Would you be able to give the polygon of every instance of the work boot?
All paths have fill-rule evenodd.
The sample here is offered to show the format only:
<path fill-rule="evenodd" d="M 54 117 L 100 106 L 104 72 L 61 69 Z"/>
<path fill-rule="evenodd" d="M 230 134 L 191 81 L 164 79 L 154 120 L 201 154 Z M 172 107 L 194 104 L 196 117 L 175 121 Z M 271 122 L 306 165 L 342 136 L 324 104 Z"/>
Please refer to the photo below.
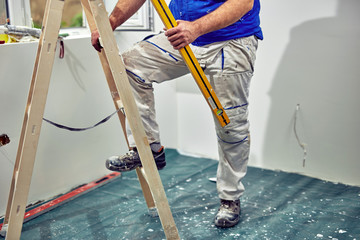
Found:
<path fill-rule="evenodd" d="M 134 148 L 134 149 L 122 156 L 113 156 L 107 159 L 106 162 L 106 168 L 112 171 L 123 172 L 130 171 L 138 167 L 142 167 L 142 166 L 139 155 L 136 148 Z M 155 160 L 156 165 L 158 169 L 159 170 L 163 169 L 166 165 L 164 148 L 162 146 L 159 151 L 156 152 L 152 150 L 152 153 Z"/>
<path fill-rule="evenodd" d="M 215 218 L 215 225 L 218 227 L 228 228 L 229 227 L 235 226 L 239 221 L 241 211 L 240 206 L 240 200 L 230 201 L 232 200 L 227 200 L 219 199 L 221 200 L 221 204 L 218 210 L 218 212 Z"/>

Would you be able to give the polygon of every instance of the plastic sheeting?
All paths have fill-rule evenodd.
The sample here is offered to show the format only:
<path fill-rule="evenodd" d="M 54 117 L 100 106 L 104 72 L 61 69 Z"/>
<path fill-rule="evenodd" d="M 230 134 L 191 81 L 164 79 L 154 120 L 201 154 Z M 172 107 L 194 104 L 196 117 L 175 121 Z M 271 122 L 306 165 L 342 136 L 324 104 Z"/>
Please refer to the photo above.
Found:
<path fill-rule="evenodd" d="M 245 193 L 241 200 L 242 214 L 240 222 L 237 226 L 227 229 L 220 229 L 214 226 L 213 220 L 219 205 L 215 183 L 208 180 L 216 175 L 217 161 L 180 155 L 176 150 L 166 149 L 167 166 L 160 174 L 165 190 L 181 239 L 360 239 L 360 188 L 326 182 L 321 180 L 294 174 L 272 171 L 249 167 L 248 173 L 243 182 L 246 188 Z M 24 224 L 21 239 L 102 239 L 166 239 L 159 218 L 150 216 L 135 172 L 127 172 L 116 180 L 94 190 Z"/>

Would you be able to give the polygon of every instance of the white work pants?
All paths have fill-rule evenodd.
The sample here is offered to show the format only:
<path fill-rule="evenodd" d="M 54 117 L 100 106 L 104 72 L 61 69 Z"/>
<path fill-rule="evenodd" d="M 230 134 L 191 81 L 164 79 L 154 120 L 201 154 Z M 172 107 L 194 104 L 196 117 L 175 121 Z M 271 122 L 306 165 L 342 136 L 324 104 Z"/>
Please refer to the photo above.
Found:
<path fill-rule="evenodd" d="M 222 128 L 214 116 L 218 139 L 219 161 L 217 176 L 217 190 L 221 199 L 234 200 L 240 198 L 244 191 L 244 187 L 241 181 L 246 173 L 250 145 L 248 115 L 248 98 L 250 81 L 253 73 L 257 41 L 256 37 L 252 36 L 228 41 L 219 42 L 200 47 L 190 46 L 214 89 L 216 94 L 230 119 L 230 124 Z M 140 42 L 126 52 L 122 54 L 137 105 L 145 128 L 149 143 L 160 142 L 159 131 L 155 116 L 154 99 L 152 82 L 160 83 L 190 73 L 179 52 L 173 48 L 162 33 Z M 136 146 L 133 137 L 129 128 L 127 128 L 128 139 L 131 146 Z"/>

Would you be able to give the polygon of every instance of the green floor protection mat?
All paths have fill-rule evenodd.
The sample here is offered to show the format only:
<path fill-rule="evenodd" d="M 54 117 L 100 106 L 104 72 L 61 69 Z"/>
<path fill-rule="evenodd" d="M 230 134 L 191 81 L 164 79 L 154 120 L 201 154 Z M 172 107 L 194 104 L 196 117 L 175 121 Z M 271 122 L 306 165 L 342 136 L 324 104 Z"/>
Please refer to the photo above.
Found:
<path fill-rule="evenodd" d="M 181 239 L 191 240 L 204 239 L 208 240 L 223 239 L 273 239 L 277 240 L 294 239 L 360 239 L 360 188 L 341 184 L 337 184 L 295 174 L 273 171 L 250 167 L 243 182 L 246 188 L 245 193 L 241 199 L 242 213 L 239 224 L 233 228 L 223 229 L 215 227 L 213 220 L 219 206 L 219 201 L 216 189 L 216 183 L 208 180 L 216 175 L 217 161 L 208 159 L 191 157 L 182 155 L 173 149 L 166 149 L 167 166 L 160 174 L 174 219 Z M 135 171 L 125 173 L 119 178 L 48 212 L 24 224 L 22 232 L 21 240 L 44 239 L 82 239 L 86 240 L 139 239 L 165 239 L 165 235 L 158 217 L 150 217 Z"/>

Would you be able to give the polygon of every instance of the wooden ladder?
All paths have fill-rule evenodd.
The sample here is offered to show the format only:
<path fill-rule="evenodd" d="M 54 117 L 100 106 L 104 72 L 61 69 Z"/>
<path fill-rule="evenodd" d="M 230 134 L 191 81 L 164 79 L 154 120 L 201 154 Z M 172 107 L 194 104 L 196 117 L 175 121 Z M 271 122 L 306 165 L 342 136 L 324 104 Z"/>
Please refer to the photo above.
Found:
<path fill-rule="evenodd" d="M 13 174 L 3 228 L 6 232 L 6 239 L 20 239 L 23 222 L 35 159 L 37 148 L 52 70 L 64 4 L 64 0 L 47 0 L 43 21 L 42 33 L 40 38 L 26 108 Z M 136 169 L 137 173 L 149 211 L 157 210 L 167 239 L 180 239 L 165 193 L 140 117 L 127 76 L 125 68 L 118 50 L 115 38 L 108 19 L 103 0 L 80 0 L 84 10 L 91 30 L 97 28 L 101 37 L 103 48 L 99 55 L 115 106 L 117 110 L 123 108 L 129 123 L 142 163 L 142 169 Z M 125 134 L 125 117 L 121 111 L 117 112 Z"/>

